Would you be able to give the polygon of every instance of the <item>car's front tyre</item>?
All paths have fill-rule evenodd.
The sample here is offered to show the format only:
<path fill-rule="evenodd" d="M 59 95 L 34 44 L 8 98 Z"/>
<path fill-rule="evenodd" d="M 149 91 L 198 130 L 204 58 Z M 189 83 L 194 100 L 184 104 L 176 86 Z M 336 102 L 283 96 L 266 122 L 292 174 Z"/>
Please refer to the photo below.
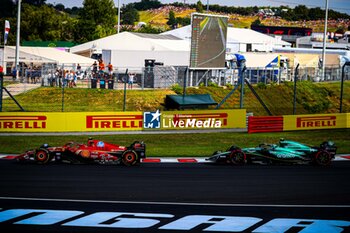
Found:
<path fill-rule="evenodd" d="M 229 154 L 227 160 L 228 158 L 228 162 L 232 163 L 234 165 L 242 165 L 246 163 L 246 158 L 245 154 L 241 151 L 234 151 Z"/>

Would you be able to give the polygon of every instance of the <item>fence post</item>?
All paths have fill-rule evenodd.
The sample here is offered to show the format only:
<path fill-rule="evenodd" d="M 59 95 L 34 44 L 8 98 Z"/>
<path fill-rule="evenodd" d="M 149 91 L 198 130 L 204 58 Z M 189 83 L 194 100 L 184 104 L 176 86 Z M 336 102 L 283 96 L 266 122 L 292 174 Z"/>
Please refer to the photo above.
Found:
<path fill-rule="evenodd" d="M 283 69 L 283 67 L 279 67 L 278 70 L 278 78 L 277 83 L 280 84 L 281 82 L 281 77 Z"/>
<path fill-rule="evenodd" d="M 297 114 L 296 113 L 296 87 L 297 89 L 296 85 L 298 77 L 299 62 L 296 68 L 295 67 L 294 78 L 294 92 L 293 90 L 294 95 L 293 108 L 293 115 Z"/>
<path fill-rule="evenodd" d="M 183 99 L 185 97 L 186 93 L 187 79 L 188 74 L 189 70 L 188 66 L 187 68 L 186 66 L 185 76 L 184 74 L 183 89 Z"/>
<path fill-rule="evenodd" d="M 344 80 L 345 72 L 345 68 L 346 66 L 350 66 L 350 61 L 349 61 L 345 63 L 342 68 L 342 72 L 341 85 L 340 101 L 340 113 L 342 113 L 342 109 L 343 95 L 343 88 Z"/>
<path fill-rule="evenodd" d="M 244 60 L 240 62 L 239 69 L 240 84 L 241 88 L 240 97 L 240 109 L 243 109 L 244 102 L 243 104 L 244 98 L 244 73 L 246 69 L 245 64 L 245 60 Z"/>
<path fill-rule="evenodd" d="M 62 106 L 61 111 L 64 112 L 64 86 L 65 86 L 63 82 L 62 89 Z"/>
<path fill-rule="evenodd" d="M 3 104 L 2 100 L 3 96 L 3 73 L 4 72 L 0 71 L 0 112 L 2 112 L 2 108 Z"/>
<path fill-rule="evenodd" d="M 126 69 L 125 77 L 124 82 L 124 95 L 123 108 L 124 113 L 126 110 L 126 85 L 128 81 L 128 69 Z"/>

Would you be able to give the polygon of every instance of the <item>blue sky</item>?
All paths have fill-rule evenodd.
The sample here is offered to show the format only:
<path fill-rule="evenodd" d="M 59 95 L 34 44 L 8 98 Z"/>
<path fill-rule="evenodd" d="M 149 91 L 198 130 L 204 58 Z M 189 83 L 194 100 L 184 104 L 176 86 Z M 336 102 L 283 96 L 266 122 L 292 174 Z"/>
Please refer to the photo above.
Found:
<path fill-rule="evenodd" d="M 293 8 L 298 5 L 305 5 L 310 8 L 316 7 L 320 7 L 324 9 L 325 7 L 326 0 L 258 0 L 260 1 L 254 0 L 209 0 L 209 4 L 216 4 L 230 6 L 274 6 L 287 5 Z M 328 0 L 329 8 L 340 12 L 344 12 L 350 14 L 350 0 Z M 48 0 L 45 2 L 55 4 L 61 3 L 67 7 L 77 6 L 81 7 L 84 0 Z M 199 0 L 179 0 L 175 1 L 167 0 L 159 0 L 163 3 L 180 2 L 184 2 L 192 4 L 197 2 Z M 132 2 L 137 2 L 137 0 L 120 0 L 120 4 L 126 4 Z M 201 0 L 203 4 L 207 4 L 207 0 Z M 114 0 L 116 7 L 118 0 Z"/>

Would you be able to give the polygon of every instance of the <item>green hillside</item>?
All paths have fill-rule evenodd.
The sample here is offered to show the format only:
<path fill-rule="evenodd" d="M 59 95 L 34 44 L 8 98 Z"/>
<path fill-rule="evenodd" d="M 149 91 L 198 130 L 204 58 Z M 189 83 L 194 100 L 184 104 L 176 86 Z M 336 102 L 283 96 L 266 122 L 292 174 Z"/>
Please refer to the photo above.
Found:
<path fill-rule="evenodd" d="M 63 101 L 63 111 L 71 112 L 76 111 L 123 111 L 124 90 L 92 89 L 76 88 L 64 89 L 64 96 L 62 96 L 62 89 L 53 87 L 41 87 L 36 89 L 16 96 L 17 101 L 21 104 L 26 111 L 33 112 L 62 112 L 62 99 Z M 339 112 L 340 95 L 340 82 L 324 83 L 313 83 L 304 81 L 297 84 L 297 114 L 330 113 L 335 113 Z M 260 84 L 253 87 L 274 115 L 289 115 L 293 113 L 293 83 L 287 82 L 280 85 L 268 85 Z M 164 110 L 164 100 L 167 94 L 175 94 L 174 90 L 180 94 L 183 91 L 178 86 L 172 90 L 164 90 L 160 89 L 150 90 L 127 90 L 126 111 L 145 111 L 159 109 Z M 220 102 L 233 88 L 211 86 L 209 87 L 187 88 L 187 94 L 198 94 L 207 93 L 211 94 L 215 101 Z M 245 87 L 244 108 L 256 115 L 267 115 L 264 109 L 249 89 Z M 343 108 L 343 112 L 350 112 L 350 80 L 344 83 Z M 239 99 L 240 91 L 237 90 L 227 101 L 222 107 L 226 109 L 235 109 L 239 108 Z M 3 112 L 19 111 L 19 109 L 11 99 L 5 99 L 3 102 Z"/>
<path fill-rule="evenodd" d="M 289 21 L 284 19 L 280 17 L 261 17 L 254 15 L 250 15 L 230 14 L 212 11 L 210 11 L 209 14 L 218 14 L 225 15 L 229 17 L 229 24 L 233 26 L 239 28 L 249 28 L 254 21 L 259 20 L 262 25 L 269 26 L 280 26 L 303 27 L 312 28 L 314 32 L 323 32 L 324 28 L 324 20 L 308 20 L 302 19 L 295 21 Z M 162 28 L 164 30 L 170 30 L 170 27 L 166 24 L 168 20 L 170 10 L 174 11 L 175 17 L 190 18 L 192 13 L 196 12 L 195 8 L 179 7 L 168 6 L 164 6 L 157 9 L 152 9 L 143 11 L 139 11 L 139 21 L 144 22 L 154 27 Z M 333 32 L 340 30 L 346 30 L 350 25 L 349 20 L 338 20 L 328 19 L 328 31 Z"/>
<path fill-rule="evenodd" d="M 297 93 L 296 114 L 333 113 L 339 112 L 340 102 L 340 82 L 328 83 L 299 82 L 297 86 Z M 280 85 L 254 85 L 254 88 L 258 94 L 265 103 L 273 115 L 291 115 L 293 112 L 293 89 L 294 87 L 292 82 L 287 82 Z M 247 112 L 251 112 L 255 115 L 267 115 L 267 113 L 253 94 L 248 88 L 245 88 L 244 108 L 246 108 Z M 222 90 L 222 88 L 216 87 L 203 87 L 198 89 L 188 89 L 188 93 L 210 93 L 217 102 L 220 102 L 227 94 L 231 90 Z M 344 83 L 343 106 L 343 112 L 350 112 L 350 81 Z M 240 91 L 236 91 L 227 101 L 221 108 L 239 108 Z"/>

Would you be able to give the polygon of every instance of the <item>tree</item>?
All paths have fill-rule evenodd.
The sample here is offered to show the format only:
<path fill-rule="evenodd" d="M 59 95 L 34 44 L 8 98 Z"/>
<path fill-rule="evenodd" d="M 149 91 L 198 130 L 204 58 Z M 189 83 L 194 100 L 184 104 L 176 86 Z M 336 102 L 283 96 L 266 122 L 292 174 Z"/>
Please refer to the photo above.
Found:
<path fill-rule="evenodd" d="M 75 16 L 79 15 L 80 12 L 82 8 L 74 7 L 70 8 L 65 8 L 64 11 L 69 14 Z"/>
<path fill-rule="evenodd" d="M 257 26 L 262 25 L 261 21 L 258 19 L 260 18 L 256 19 L 257 20 L 253 21 L 251 25 Z"/>
<path fill-rule="evenodd" d="M 142 26 L 139 30 L 138 28 L 137 32 L 144 33 L 158 34 L 163 32 L 165 31 L 160 28 L 154 27 L 153 27 L 150 25 L 146 25 Z"/>
<path fill-rule="evenodd" d="M 200 13 L 203 13 L 204 12 L 204 8 L 202 2 L 199 0 L 196 5 L 196 11 Z"/>
<path fill-rule="evenodd" d="M 46 0 L 22 0 L 22 3 L 25 3 L 36 6 L 41 6 L 45 4 Z"/>
<path fill-rule="evenodd" d="M 80 42 L 84 42 L 94 40 L 103 37 L 111 35 L 115 33 L 116 17 L 116 9 L 113 0 L 84 0 L 83 7 L 79 13 L 79 21 L 76 36 L 76 40 Z"/>
<path fill-rule="evenodd" d="M 0 9 L 0 17 L 4 17 L 4 18 L 8 17 L 12 17 L 15 16 L 15 5 L 13 1 L 11 0 L 2 0 L 1 6 Z"/>
<path fill-rule="evenodd" d="M 309 9 L 304 5 L 299 5 L 294 8 L 294 20 L 309 20 L 310 16 L 309 13 Z"/>
<path fill-rule="evenodd" d="M 176 17 L 176 21 L 178 25 L 179 24 L 182 26 L 190 25 L 191 21 L 192 20 L 188 17 Z"/>
<path fill-rule="evenodd" d="M 141 0 L 141 2 L 135 2 L 134 5 L 135 9 L 144 11 L 142 10 L 154 9 L 158 8 L 162 6 L 162 3 L 160 1 L 156 0 Z"/>
<path fill-rule="evenodd" d="M 122 12 L 121 17 L 121 19 L 123 24 L 132 25 L 139 21 L 139 15 L 138 11 L 134 8 L 134 5 L 135 4 L 131 3 L 124 6 L 121 9 Z"/>
<path fill-rule="evenodd" d="M 74 39 L 75 23 L 75 19 L 71 18 L 66 14 L 58 11 L 53 8 L 46 5 L 38 6 L 31 5 L 27 4 L 23 4 L 22 8 L 21 21 L 21 39 L 24 40 L 51 41 L 60 41 L 58 40 L 73 41 Z"/>
<path fill-rule="evenodd" d="M 315 7 L 317 8 L 313 8 L 309 9 L 309 11 L 310 19 L 313 20 L 323 19 L 325 15 L 325 11 L 320 8 L 321 7 Z"/>
<path fill-rule="evenodd" d="M 65 6 L 64 5 L 59 3 L 60 4 L 57 4 L 53 7 L 57 10 L 60 11 L 64 11 L 65 10 Z"/>
<path fill-rule="evenodd" d="M 343 26 L 339 26 L 339 28 L 338 26 L 335 32 L 335 33 L 340 34 L 344 34 L 346 30 L 345 29 Z"/>
<path fill-rule="evenodd" d="M 170 12 L 169 10 L 169 15 L 168 19 L 167 24 L 168 25 L 173 28 L 175 28 L 177 24 L 176 18 L 175 17 L 175 13 L 171 10 Z"/>

